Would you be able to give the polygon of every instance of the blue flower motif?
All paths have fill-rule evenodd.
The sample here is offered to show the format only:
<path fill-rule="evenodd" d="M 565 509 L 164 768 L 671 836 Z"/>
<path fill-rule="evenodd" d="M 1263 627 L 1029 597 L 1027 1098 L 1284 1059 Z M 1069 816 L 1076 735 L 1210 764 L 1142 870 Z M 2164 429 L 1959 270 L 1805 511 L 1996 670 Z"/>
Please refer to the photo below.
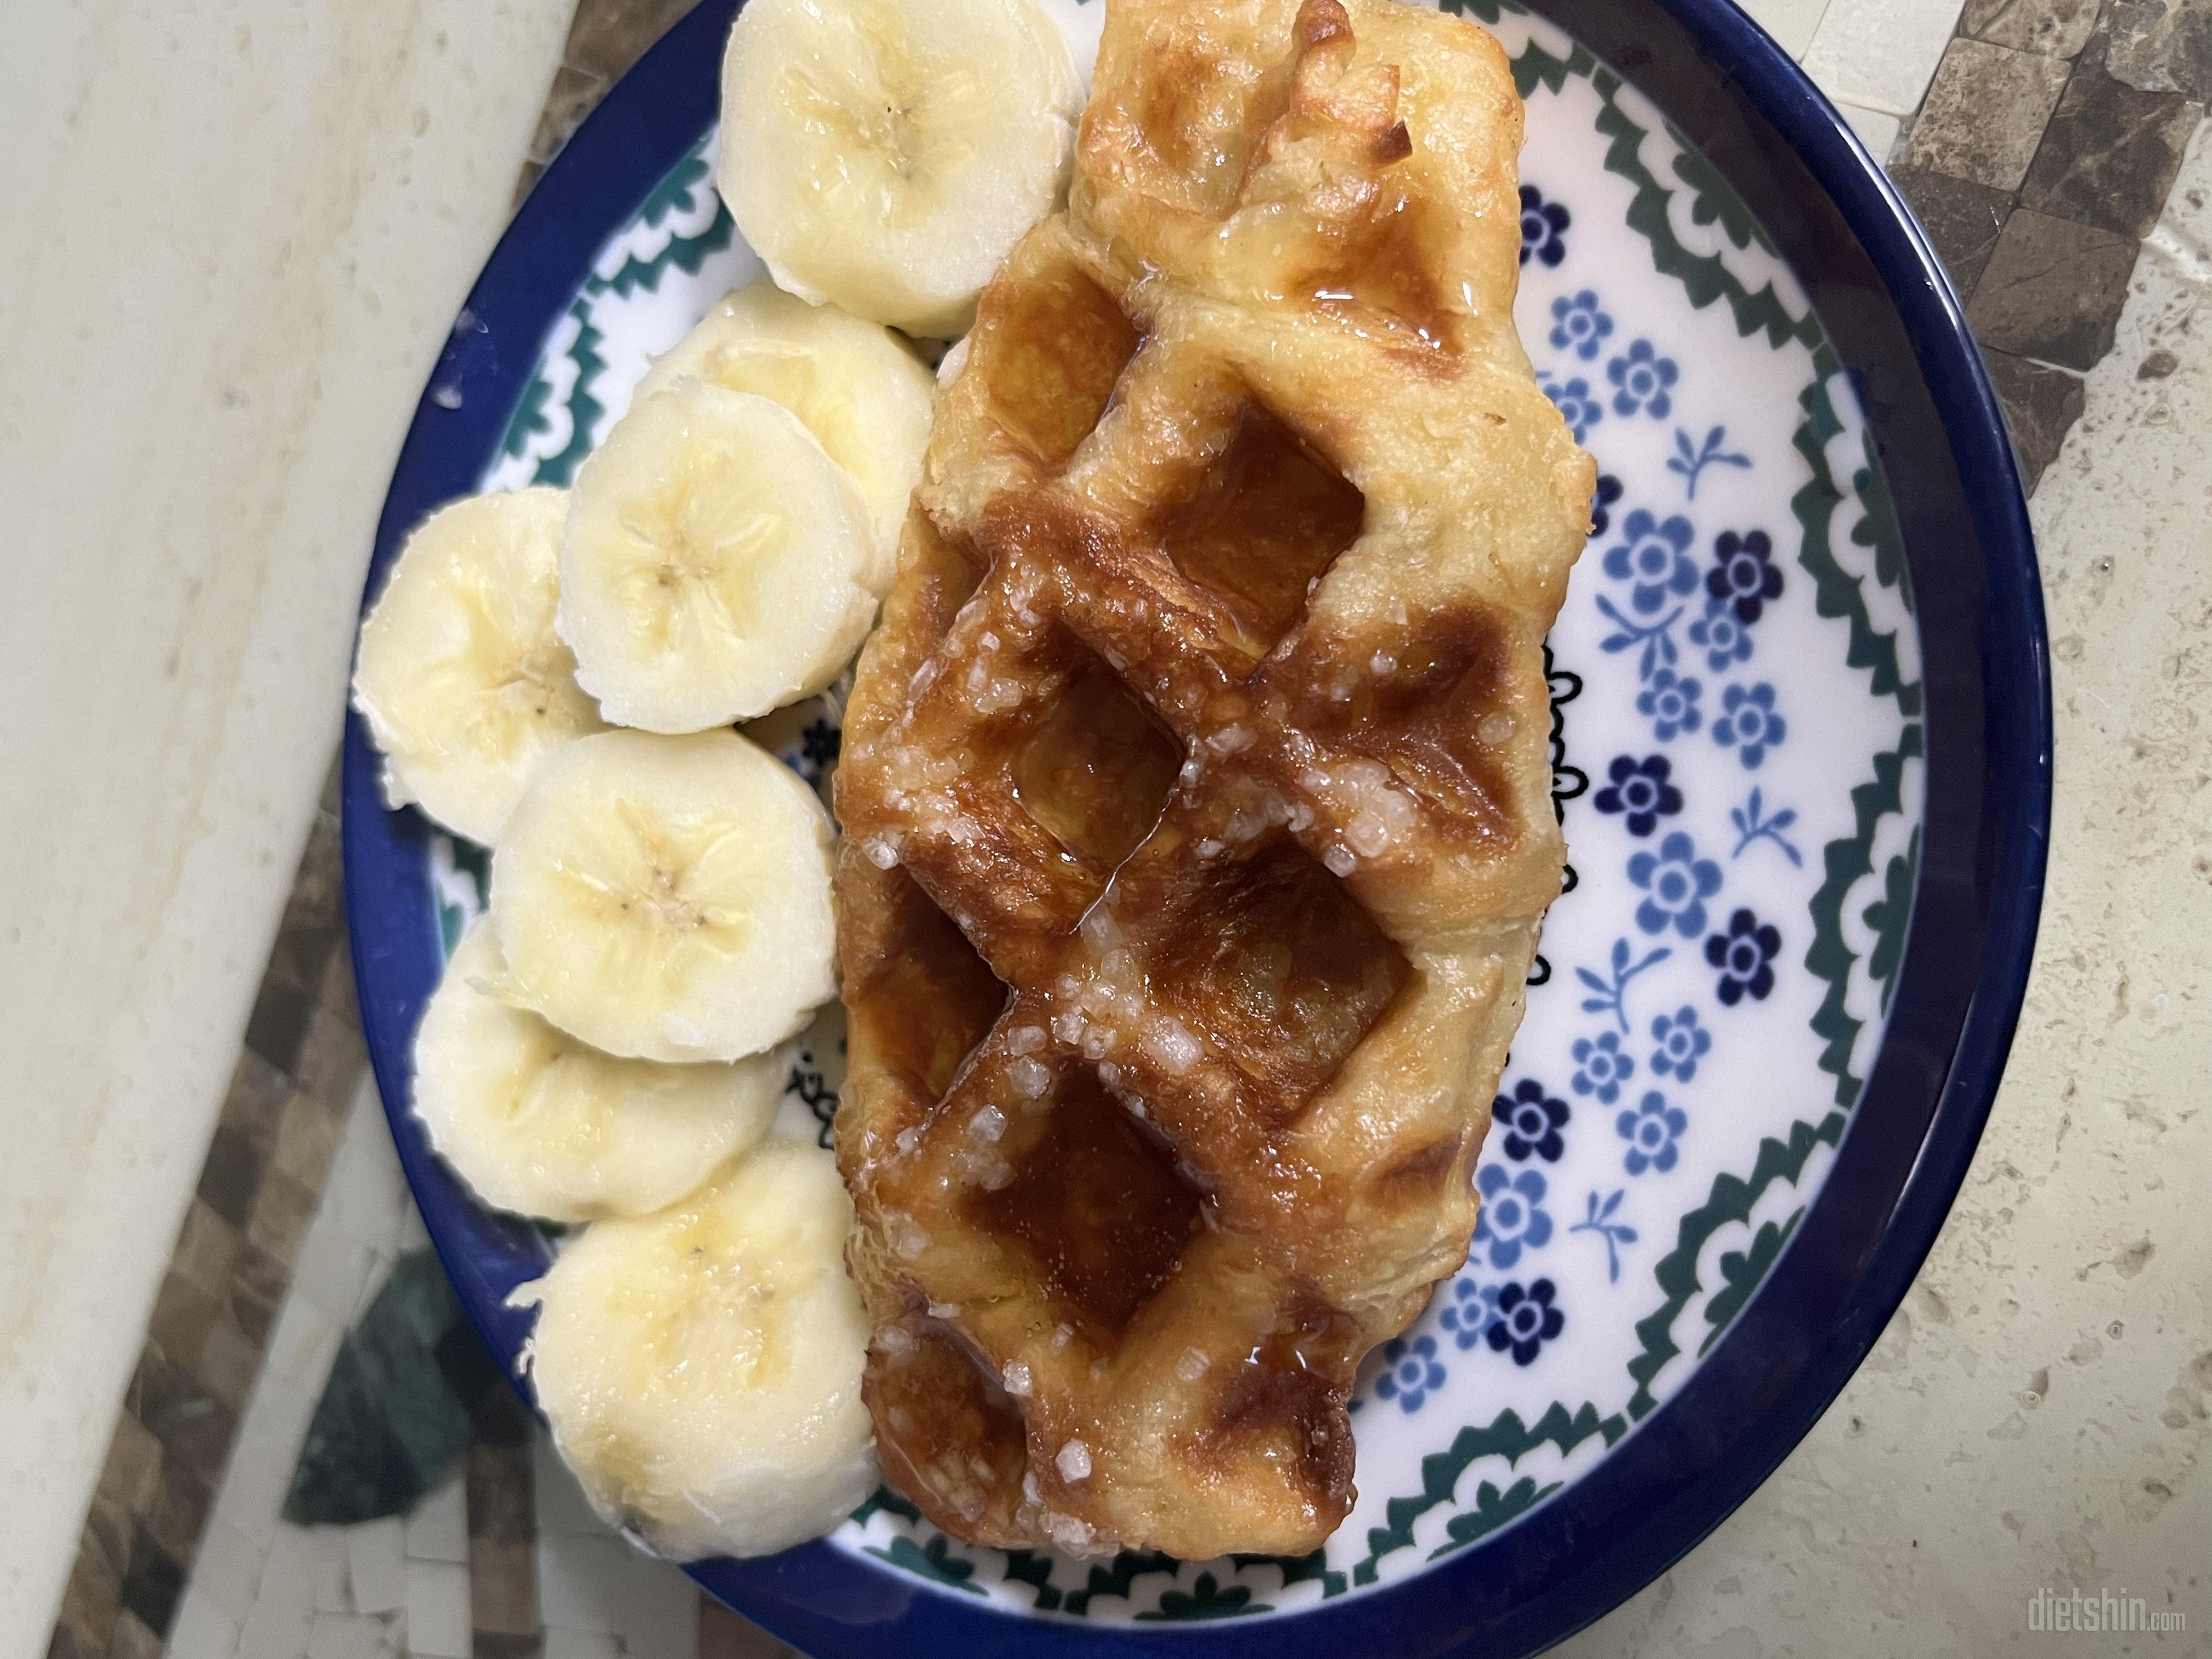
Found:
<path fill-rule="evenodd" d="M 1601 310 L 1595 292 L 1586 289 L 1571 297 L 1555 298 L 1551 310 L 1555 323 L 1549 335 L 1551 345 L 1557 350 L 1571 350 L 1584 362 L 1595 361 L 1604 340 L 1613 331 L 1613 319 Z"/>
<path fill-rule="evenodd" d="M 1650 1168 L 1663 1173 L 1673 1170 L 1678 1159 L 1677 1141 L 1686 1127 L 1686 1115 L 1680 1109 L 1668 1105 L 1660 1091 L 1648 1090 L 1634 1109 L 1623 1109 L 1616 1119 L 1616 1131 L 1629 1145 L 1624 1164 L 1630 1176 L 1639 1176 Z"/>
<path fill-rule="evenodd" d="M 1607 534 L 1611 523 L 1610 508 L 1619 501 L 1625 491 L 1620 478 L 1601 471 L 1596 483 L 1591 508 L 1591 537 L 1595 538 Z"/>
<path fill-rule="evenodd" d="M 1681 937 L 1692 939 L 1704 931 L 1706 922 L 1705 901 L 1718 891 L 1723 874 L 1717 861 L 1698 858 L 1690 836 L 1676 830 L 1664 838 L 1656 852 L 1641 850 L 1630 859 L 1626 871 L 1635 885 L 1648 894 L 1637 910 L 1638 925 L 1647 933 L 1659 934 L 1671 926 Z"/>
<path fill-rule="evenodd" d="M 1607 364 L 1607 379 L 1616 389 L 1612 405 L 1615 413 L 1625 417 L 1635 415 L 1640 409 L 1660 419 L 1668 416 L 1672 407 L 1669 392 L 1680 376 L 1674 362 L 1659 356 L 1650 340 L 1638 339 L 1623 356 L 1613 357 Z"/>
<path fill-rule="evenodd" d="M 1729 604 L 1740 622 L 1749 624 L 1759 620 L 1765 603 L 1779 598 L 1784 587 L 1784 571 L 1771 562 L 1772 546 L 1769 536 L 1761 530 L 1741 535 L 1731 531 L 1719 535 L 1715 544 L 1717 563 L 1705 574 L 1705 586 L 1712 599 Z"/>
<path fill-rule="evenodd" d="M 1525 1078 L 1517 1084 L 1511 1096 L 1496 1096 L 1493 1109 L 1494 1119 L 1504 1127 L 1503 1147 L 1508 1159 L 1524 1161 L 1534 1155 L 1547 1162 L 1558 1162 L 1565 1148 L 1560 1129 L 1570 1121 L 1571 1110 L 1565 1101 L 1547 1096 L 1540 1081 Z"/>
<path fill-rule="evenodd" d="M 1710 965 L 1721 970 L 1715 994 L 1723 1006 L 1734 1006 L 1747 994 L 1754 1000 L 1765 1000 L 1776 982 L 1771 963 L 1781 948 L 1781 935 L 1774 925 L 1759 923 L 1752 909 L 1740 908 L 1732 915 L 1726 934 L 1715 933 L 1705 940 L 1705 955 Z"/>
<path fill-rule="evenodd" d="M 1670 780 L 1671 764 L 1666 757 L 1654 754 L 1639 761 L 1630 756 L 1618 756 L 1608 769 L 1609 783 L 1595 793 L 1592 803 L 1602 814 L 1625 813 L 1626 828 L 1632 836 L 1642 837 L 1650 836 L 1661 817 L 1678 814 L 1683 807 L 1683 793 Z"/>
<path fill-rule="evenodd" d="M 1602 406 L 1586 380 L 1577 375 L 1561 383 L 1547 375 L 1540 375 L 1539 386 L 1563 416 L 1577 445 L 1584 442 L 1588 430 L 1599 423 L 1603 415 Z"/>
<path fill-rule="evenodd" d="M 1547 1187 L 1543 1175 L 1531 1168 L 1510 1173 L 1501 1165 L 1489 1164 L 1480 1167 L 1476 1183 L 1483 1201 L 1478 1213 L 1474 1243 L 1488 1244 L 1490 1266 L 1501 1271 L 1514 1267 L 1525 1249 L 1534 1250 L 1544 1247 L 1553 1234 L 1553 1219 L 1540 1206 Z"/>
<path fill-rule="evenodd" d="M 1605 574 L 1616 580 L 1632 580 L 1632 600 L 1635 611 L 1649 615 L 1659 610 L 1671 596 L 1678 598 L 1694 592 L 1698 581 L 1696 568 L 1686 553 L 1694 534 L 1690 520 L 1676 514 L 1662 522 L 1646 509 L 1632 510 L 1624 526 L 1625 543 L 1608 550 L 1602 559 Z"/>
<path fill-rule="evenodd" d="M 1502 1353 L 1510 1350 L 1516 1364 L 1526 1366 L 1534 1361 L 1543 1344 L 1558 1337 L 1564 1327 L 1564 1312 L 1554 1305 L 1556 1290 L 1552 1279 L 1542 1278 L 1524 1287 L 1517 1282 L 1506 1284 L 1497 1294 L 1497 1316 L 1487 1328 L 1486 1339 L 1492 1350 Z"/>
<path fill-rule="evenodd" d="M 1474 1279 L 1462 1276 L 1454 1280 L 1450 1299 L 1442 1306 L 1438 1323 L 1451 1334 L 1462 1351 L 1475 1348 L 1496 1316 L 1500 1286 L 1478 1285 Z"/>
<path fill-rule="evenodd" d="M 1524 266 L 1533 256 L 1547 267 L 1555 268 L 1562 262 L 1565 253 L 1564 234 L 1571 224 L 1571 216 L 1565 204 L 1547 201 L 1535 187 L 1524 184 L 1520 188 L 1522 248 L 1519 261 Z"/>
<path fill-rule="evenodd" d="M 1695 1075 L 1699 1060 L 1711 1049 L 1711 1033 L 1700 1024 L 1693 1007 L 1685 1005 L 1672 1015 L 1662 1014 L 1654 1018 L 1650 1030 L 1656 1046 L 1650 1061 L 1653 1072 L 1662 1076 L 1671 1076 L 1686 1085 Z"/>
<path fill-rule="evenodd" d="M 1679 677 L 1671 668 L 1659 667 L 1637 699 L 1638 712 L 1653 719 L 1655 738 L 1664 743 L 1680 734 L 1698 731 L 1703 719 L 1698 702 L 1703 686 L 1694 678 Z"/>
<path fill-rule="evenodd" d="M 1430 1393 L 1442 1387 L 1446 1378 L 1445 1368 L 1436 1360 L 1437 1345 L 1432 1336 L 1422 1335 L 1409 1340 L 1394 1339 L 1384 1346 L 1383 1355 L 1390 1368 L 1376 1380 L 1375 1395 L 1386 1401 L 1395 1400 L 1408 1415 L 1419 1410 Z"/>
<path fill-rule="evenodd" d="M 1705 615 L 1691 623 L 1687 634 L 1692 644 L 1706 648 L 1708 666 L 1717 673 L 1750 657 L 1753 644 L 1747 627 L 1736 617 L 1734 606 L 1723 599 L 1708 599 Z"/>
<path fill-rule="evenodd" d="M 1768 750 L 1780 744 L 1787 736 L 1787 723 L 1774 711 L 1775 692 L 1771 684 L 1762 682 L 1748 689 L 1733 684 L 1725 689 L 1723 699 L 1723 714 L 1713 723 L 1712 736 L 1723 747 L 1739 747 L 1740 758 L 1747 769 L 1755 769 L 1761 764 Z"/>
<path fill-rule="evenodd" d="M 1570 1052 L 1578 1068 L 1571 1078 L 1571 1087 L 1577 1094 L 1595 1095 L 1601 1103 L 1610 1105 L 1618 1098 L 1622 1083 L 1635 1072 L 1633 1058 L 1621 1051 L 1619 1033 L 1608 1030 L 1592 1039 L 1577 1039 Z"/>

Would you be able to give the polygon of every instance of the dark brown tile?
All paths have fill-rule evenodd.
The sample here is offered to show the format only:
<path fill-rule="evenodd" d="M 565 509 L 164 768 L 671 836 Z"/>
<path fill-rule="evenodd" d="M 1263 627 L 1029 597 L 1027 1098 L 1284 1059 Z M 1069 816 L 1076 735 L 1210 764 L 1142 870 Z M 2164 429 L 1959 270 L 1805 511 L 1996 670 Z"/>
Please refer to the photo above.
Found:
<path fill-rule="evenodd" d="M 143 1423 L 126 1412 L 119 1414 L 96 1489 L 99 1494 L 113 1499 L 132 1515 L 143 1514 L 152 1504 L 161 1474 L 161 1450 L 158 1440 Z"/>
<path fill-rule="evenodd" d="M 295 1260 L 297 1247 L 318 1206 L 318 1196 L 283 1173 L 272 1170 L 264 1176 L 246 1228 L 248 1239 L 273 1259 L 288 1266 Z"/>
<path fill-rule="evenodd" d="M 2139 247 L 2136 240 L 2022 209 L 2009 217 L 1969 306 L 1969 319 L 1984 346 L 2087 372 L 2110 349 Z"/>
<path fill-rule="evenodd" d="M 479 1542 L 487 1547 L 533 1544 L 536 1537 L 534 1476 L 530 1446 L 492 1446 L 479 1441 L 470 1446 L 466 1470 L 465 1506 L 472 1552 Z"/>
<path fill-rule="evenodd" d="M 268 972 L 313 994 L 326 963 L 343 936 L 342 869 L 337 821 L 326 813 L 316 813 L 271 954 Z"/>
<path fill-rule="evenodd" d="M 2063 60 L 1960 37 L 1948 46 L 1923 106 L 1914 123 L 1903 160 L 1906 166 L 1924 168 L 2008 192 L 2019 188 L 2068 79 L 2069 65 Z"/>
<path fill-rule="evenodd" d="M 262 1056 L 251 1051 L 241 1054 L 204 1165 L 196 1196 L 216 1214 L 235 1227 L 243 1227 L 253 1207 L 264 1170 L 274 1151 L 276 1127 L 292 1091 L 289 1080 Z"/>
<path fill-rule="evenodd" d="M 472 1659 L 536 1659 L 544 1650 L 543 1631 L 520 1636 L 479 1629 L 472 1632 Z"/>
<path fill-rule="evenodd" d="M 550 161 L 600 99 L 610 83 L 605 77 L 563 64 L 556 73 L 528 152 L 529 161 L 541 164 Z"/>
<path fill-rule="evenodd" d="M 699 1636 L 699 1659 L 805 1659 L 795 1650 L 721 1605 L 711 1596 L 702 1595 Z"/>
<path fill-rule="evenodd" d="M 204 1201 L 196 1199 L 189 1207 L 172 1259 L 172 1268 L 212 1296 L 224 1295 L 243 1240 L 240 1229 Z"/>
<path fill-rule="evenodd" d="M 228 1310 L 245 1339 L 257 1348 L 264 1348 L 290 1280 L 289 1265 L 249 1241 L 243 1246 L 230 1285 Z"/>
<path fill-rule="evenodd" d="M 2179 92 L 2201 102 L 2212 102 L 2212 0 L 2113 0 L 2108 20 L 2112 38 L 2108 59 L 2111 72 L 2128 84 L 2145 90 Z"/>
<path fill-rule="evenodd" d="M 276 978 L 264 977 L 247 1024 L 246 1040 L 247 1049 L 266 1060 L 277 1072 L 290 1075 L 306 1036 L 313 1003 L 306 990 Z"/>
<path fill-rule="evenodd" d="M 105 1659 L 161 1659 L 163 1647 L 162 1638 L 149 1628 L 135 1613 L 125 1612 L 118 1617 Z"/>
<path fill-rule="evenodd" d="M 143 1523 L 145 1534 L 175 1561 L 189 1563 L 194 1557 L 214 1500 L 215 1481 L 173 1462 L 165 1471 L 155 1504 Z"/>
<path fill-rule="evenodd" d="M 336 951 L 326 966 L 321 981 L 319 999 L 324 1007 L 343 1013 L 357 1024 L 360 1018 L 349 951 L 342 947 Z"/>
<path fill-rule="evenodd" d="M 81 1550 L 66 1584 L 54 1638 L 70 1654 L 87 1659 L 102 1659 L 120 1611 L 121 1570 L 97 1552 Z"/>
<path fill-rule="evenodd" d="M 2070 373 L 1993 350 L 1985 354 L 1991 379 L 2002 404 L 2022 468 L 2026 487 L 2032 494 L 2046 468 L 2057 458 L 2065 436 L 2081 413 L 2084 401 L 2083 381 Z"/>
<path fill-rule="evenodd" d="M 342 1112 L 349 1103 L 368 1064 L 363 1035 L 356 1015 L 319 1006 L 314 1010 L 294 1074 L 301 1091 Z"/>
<path fill-rule="evenodd" d="M 2154 228 L 2202 109 L 2179 93 L 2143 91 L 2123 83 L 2106 72 L 2101 43 L 2083 54 L 2061 100 L 2020 194 L 2022 206 L 2140 240 Z"/>
<path fill-rule="evenodd" d="M 519 208 L 528 196 L 544 171 L 543 164 L 526 161 L 519 172 L 516 184 L 510 204 L 510 213 Z"/>
<path fill-rule="evenodd" d="M 143 1524 L 133 1540 L 131 1566 L 121 1584 L 120 1607 L 136 1615 L 159 1635 L 166 1637 L 184 1581 L 183 1569 L 176 1559 L 159 1545 Z"/>
<path fill-rule="evenodd" d="M 1929 170 L 1899 166 L 1891 175 L 1921 222 L 1962 295 L 1971 296 L 2014 204 L 2008 193 Z"/>
<path fill-rule="evenodd" d="M 617 77 L 672 26 L 691 9 L 694 0 L 579 0 L 562 58 L 568 65 L 609 81 Z"/>
<path fill-rule="evenodd" d="M 2082 50 L 2094 30 L 2101 0 L 1966 0 L 1960 25 L 1964 33 L 1997 46 L 2069 59 Z"/>
<path fill-rule="evenodd" d="M 201 1350 L 216 1316 L 216 1304 L 213 1297 L 173 1268 L 166 1276 L 148 1323 L 147 1338 L 158 1346 L 170 1359 L 189 1370 L 197 1370 Z"/>
<path fill-rule="evenodd" d="M 80 1551 L 94 1552 L 112 1571 L 118 1583 L 127 1570 L 140 1518 L 112 1498 L 96 1494 L 88 1510 L 86 1524 L 80 1539 Z"/>

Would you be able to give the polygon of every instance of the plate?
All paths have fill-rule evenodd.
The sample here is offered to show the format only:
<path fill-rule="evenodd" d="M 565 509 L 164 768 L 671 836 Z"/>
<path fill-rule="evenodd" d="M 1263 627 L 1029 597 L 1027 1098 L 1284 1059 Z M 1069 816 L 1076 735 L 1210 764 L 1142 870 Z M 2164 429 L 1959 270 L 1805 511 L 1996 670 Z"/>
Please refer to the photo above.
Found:
<path fill-rule="evenodd" d="M 1505 45 L 1528 107 L 1519 323 L 1542 384 L 1601 464 L 1598 525 L 1550 641 L 1555 797 L 1571 850 L 1477 1177 L 1486 1200 L 1469 1261 L 1408 1331 L 1371 1359 L 1354 1401 L 1359 1502 L 1324 1550 L 1189 1565 L 1142 1553 L 1088 1562 L 960 1545 L 885 1491 L 830 1538 L 770 1560 L 695 1568 L 706 1588 L 810 1653 L 1114 1653 L 1530 1652 L 1597 1616 L 1660 1572 L 1746 1496 L 1808 1429 L 1883 1328 L 1946 1214 L 1990 1106 L 2024 987 L 2039 898 L 2049 799 L 2049 684 L 2034 556 L 2012 453 L 1954 295 L 1887 181 L 1795 66 L 1723 0 L 1458 0 Z M 369 592 L 404 534 L 439 502 L 472 489 L 568 482 L 646 369 L 722 292 L 759 270 L 713 193 L 714 71 L 732 0 L 706 0 L 609 94 L 525 203 L 458 322 L 407 438 L 380 528 Z M 344 786 L 349 910 L 364 1024 L 401 1158 L 439 1252 L 494 1351 L 512 1361 L 530 1322 L 506 1297 L 548 1260 L 537 1229 L 479 1209 L 431 1155 L 409 1112 L 410 1033 L 450 943 L 482 901 L 483 854 L 379 800 L 375 763 L 357 719 L 348 726 Z M 842 1067 L 833 1008 L 790 1078 L 786 1125 L 825 1139 Z M 826 705 L 775 716 L 758 734 L 818 785 L 836 751 Z M 1098 0 L 1056 0 L 1081 62 L 1096 49 Z"/>

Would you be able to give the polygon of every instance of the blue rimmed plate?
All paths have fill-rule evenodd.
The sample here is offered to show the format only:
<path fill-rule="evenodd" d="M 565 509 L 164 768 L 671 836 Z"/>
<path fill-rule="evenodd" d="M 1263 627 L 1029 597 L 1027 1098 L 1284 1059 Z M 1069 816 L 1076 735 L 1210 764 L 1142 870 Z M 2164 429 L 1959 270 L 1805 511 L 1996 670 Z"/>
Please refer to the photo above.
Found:
<path fill-rule="evenodd" d="M 2039 895 L 2049 784 L 2048 693 L 2034 558 L 2009 447 L 1955 298 L 1885 179 L 1796 68 L 1723 0 L 1460 0 L 1506 45 L 1528 107 L 1520 324 L 1544 385 L 1601 465 L 1598 526 L 1552 640 L 1556 796 L 1572 851 L 1480 1172 L 1484 1214 L 1468 1267 L 1369 1368 L 1355 1404 L 1360 1502 L 1328 1546 L 1310 1558 L 1078 1562 L 949 1541 L 886 1492 L 829 1540 L 766 1562 L 706 1564 L 702 1583 L 811 1653 L 1115 1651 L 1526 1653 L 1599 1615 L 1687 1549 L 1772 1468 L 1850 1374 L 1904 1291 L 1948 1207 L 1989 1107 L 2024 985 Z M 407 531 L 444 499 L 476 489 L 565 482 L 623 409 L 650 358 L 757 267 L 713 195 L 714 70 L 732 0 L 707 0 L 615 88 L 550 169 L 491 258 L 416 414 L 380 525 L 370 592 Z M 382 805 L 358 721 L 345 751 L 347 889 L 363 1020 L 403 1160 L 438 1249 L 494 1350 L 512 1359 L 530 1321 L 505 1301 L 546 1259 L 535 1230 L 479 1209 L 430 1154 L 408 1110 L 411 1031 L 453 936 L 481 900 L 482 854 Z M 824 1134 L 840 1069 L 834 1012 L 792 1075 L 789 1122 Z M 834 722 L 809 708 L 761 733 L 816 781 L 835 758 Z M 1099 0 L 1058 0 L 1080 59 L 1096 42 Z"/>

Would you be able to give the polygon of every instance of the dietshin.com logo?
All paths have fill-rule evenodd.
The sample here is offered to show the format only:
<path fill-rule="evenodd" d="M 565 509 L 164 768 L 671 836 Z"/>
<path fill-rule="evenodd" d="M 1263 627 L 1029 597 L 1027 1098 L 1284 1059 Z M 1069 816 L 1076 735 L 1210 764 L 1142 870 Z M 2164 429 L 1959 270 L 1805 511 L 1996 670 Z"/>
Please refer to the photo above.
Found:
<path fill-rule="evenodd" d="M 2129 1595 L 2126 1589 L 2086 1592 L 2077 1589 L 2062 1593 L 2045 1587 L 2037 1591 L 2028 1602 L 2027 1629 L 2033 1632 L 2157 1633 L 2185 1631 L 2185 1615 L 2177 1609 L 2151 1607 L 2146 1597 Z"/>

